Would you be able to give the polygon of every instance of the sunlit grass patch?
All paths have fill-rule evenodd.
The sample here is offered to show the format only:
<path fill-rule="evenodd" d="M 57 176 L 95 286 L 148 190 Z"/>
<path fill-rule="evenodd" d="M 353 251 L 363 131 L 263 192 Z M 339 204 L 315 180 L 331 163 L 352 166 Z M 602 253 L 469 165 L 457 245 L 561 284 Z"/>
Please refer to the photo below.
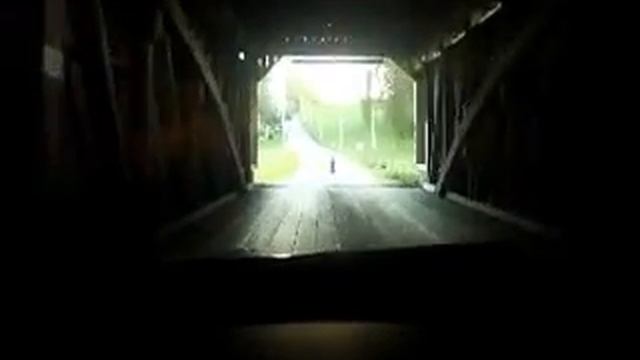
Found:
<path fill-rule="evenodd" d="M 256 169 L 255 178 L 257 182 L 266 183 L 274 183 L 286 181 L 294 175 L 299 166 L 299 160 L 297 154 L 279 140 L 261 140 L 259 145 L 258 168 Z"/>
<path fill-rule="evenodd" d="M 385 136 L 382 136 L 378 149 L 366 149 L 358 150 L 357 147 L 346 149 L 347 156 L 371 170 L 380 178 L 384 180 L 390 180 L 399 184 L 411 186 L 418 185 L 420 181 L 420 174 L 413 160 L 413 141 L 409 140 L 398 140 L 394 141 Z"/>

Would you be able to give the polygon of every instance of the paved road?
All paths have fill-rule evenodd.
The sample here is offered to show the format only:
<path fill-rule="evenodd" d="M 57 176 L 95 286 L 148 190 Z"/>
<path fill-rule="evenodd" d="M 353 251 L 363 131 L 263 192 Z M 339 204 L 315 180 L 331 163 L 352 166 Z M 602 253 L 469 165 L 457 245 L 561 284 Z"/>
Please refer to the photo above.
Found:
<path fill-rule="evenodd" d="M 332 251 L 370 250 L 403 247 L 425 246 L 438 244 L 480 242 L 517 237 L 530 236 L 520 230 L 458 205 L 442 200 L 415 188 L 371 186 L 306 186 L 257 187 L 239 198 L 224 205 L 211 215 L 163 240 L 162 257 L 168 259 L 231 256 L 241 256 L 246 254 L 265 255 L 296 255 Z"/>
<path fill-rule="evenodd" d="M 298 121 L 294 121 L 289 125 L 288 138 L 288 146 L 297 153 L 300 164 L 298 170 L 291 179 L 284 181 L 284 183 L 295 184 L 316 185 L 337 184 L 366 185 L 388 183 L 393 183 L 375 176 L 369 170 L 350 160 L 341 154 L 335 152 L 320 145 L 311 138 Z M 335 161 L 335 173 L 330 173 L 330 163 L 332 156 Z"/>

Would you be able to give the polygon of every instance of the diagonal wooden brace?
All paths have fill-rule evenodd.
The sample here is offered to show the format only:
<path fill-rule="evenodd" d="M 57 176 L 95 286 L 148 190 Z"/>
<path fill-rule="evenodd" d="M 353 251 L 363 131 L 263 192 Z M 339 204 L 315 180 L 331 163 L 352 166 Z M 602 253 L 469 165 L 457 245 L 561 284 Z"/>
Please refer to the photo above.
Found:
<path fill-rule="evenodd" d="M 228 108 L 222 97 L 221 92 L 216 79 L 206 58 L 204 50 L 190 29 L 187 17 L 179 4 L 177 0 L 165 0 L 165 6 L 169 15 L 191 52 L 213 97 L 222 122 L 228 144 L 231 150 L 232 156 L 238 175 L 241 187 L 246 187 L 246 176 L 239 151 L 234 136 L 233 126 L 229 118 Z"/>
<path fill-rule="evenodd" d="M 471 127 L 475 118 L 482 109 L 487 99 L 493 92 L 496 88 L 501 78 L 510 68 L 533 36 L 541 26 L 543 19 L 541 16 L 535 16 L 525 27 L 511 44 L 508 49 L 499 60 L 495 62 L 488 72 L 487 75 L 471 101 L 463 120 L 456 133 L 452 144 L 440 169 L 435 191 L 439 196 L 444 196 L 445 191 L 444 186 L 451 169 Z"/>

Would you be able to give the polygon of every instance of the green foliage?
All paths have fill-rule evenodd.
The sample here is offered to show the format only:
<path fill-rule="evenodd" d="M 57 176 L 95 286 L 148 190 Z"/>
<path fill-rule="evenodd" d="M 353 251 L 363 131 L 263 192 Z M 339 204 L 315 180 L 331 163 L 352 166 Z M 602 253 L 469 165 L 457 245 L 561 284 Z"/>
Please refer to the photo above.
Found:
<path fill-rule="evenodd" d="M 400 132 L 393 122 L 389 121 L 384 111 L 376 111 L 380 118 L 376 120 L 376 127 L 377 147 L 373 148 L 371 142 L 371 133 L 362 117 L 362 110 L 360 104 L 352 104 L 339 106 L 314 104 L 313 106 L 307 105 L 305 109 L 306 113 L 302 115 L 304 125 L 310 134 L 321 144 L 344 154 L 372 170 L 381 177 L 409 185 L 416 184 L 420 178 L 414 163 L 414 152 L 413 125 L 406 132 Z M 342 119 L 343 134 L 342 145 L 340 141 L 340 119 Z"/>
<path fill-rule="evenodd" d="M 391 61 L 385 61 L 381 66 L 374 70 L 373 75 L 383 88 L 378 99 L 368 99 L 346 104 L 328 104 L 323 102 L 309 85 L 296 76 L 289 74 L 287 78 L 287 99 L 298 104 L 297 110 L 298 117 L 311 136 L 322 145 L 343 153 L 369 168 L 381 177 L 407 184 L 412 184 L 418 182 L 418 172 L 414 163 L 413 80 Z M 264 101 L 260 101 L 261 127 L 261 139 L 280 138 L 272 135 L 279 132 L 280 120 L 276 104 L 265 91 L 267 87 L 264 83 L 260 90 L 260 95 Z M 272 154 L 273 150 L 261 144 L 260 152 L 267 158 L 274 158 L 283 154 Z M 373 131 L 371 121 L 375 122 Z"/>
<path fill-rule="evenodd" d="M 383 103 L 383 110 L 385 113 L 385 118 L 389 120 L 398 138 L 405 139 L 410 139 L 413 135 L 413 128 L 414 124 L 413 113 L 413 98 L 414 84 L 412 79 L 399 67 L 393 61 L 385 60 L 383 66 L 386 71 L 383 72 L 384 82 L 389 89 L 387 92 L 388 96 Z"/>
<path fill-rule="evenodd" d="M 413 81 L 392 63 L 385 63 L 386 71 L 377 72 L 375 76 L 383 76 L 386 88 L 383 100 L 374 100 L 370 101 L 372 120 L 367 120 L 368 106 L 365 100 L 357 103 L 343 104 L 325 104 L 315 97 L 309 89 L 305 89 L 304 84 L 297 82 L 289 91 L 295 90 L 300 102 L 300 117 L 306 129 L 318 142 L 327 147 L 343 153 L 372 170 L 381 177 L 405 184 L 416 184 L 420 177 L 414 163 Z M 375 132 L 372 136 L 371 121 L 375 121 Z M 375 148 L 371 137 L 375 137 Z"/>
<path fill-rule="evenodd" d="M 270 82 L 273 81 L 272 77 L 268 76 L 258 85 L 258 110 L 260 121 L 258 130 L 260 139 L 273 139 L 280 136 L 281 132 L 281 115 L 277 105 L 277 102 L 273 95 L 268 91 Z"/>
<path fill-rule="evenodd" d="M 419 180 L 419 174 L 414 163 L 414 144 L 412 139 L 400 140 L 382 134 L 377 149 L 369 149 L 362 151 L 347 149 L 346 153 L 349 157 L 371 169 L 378 175 L 383 178 L 395 181 L 405 185 L 416 185 Z"/>

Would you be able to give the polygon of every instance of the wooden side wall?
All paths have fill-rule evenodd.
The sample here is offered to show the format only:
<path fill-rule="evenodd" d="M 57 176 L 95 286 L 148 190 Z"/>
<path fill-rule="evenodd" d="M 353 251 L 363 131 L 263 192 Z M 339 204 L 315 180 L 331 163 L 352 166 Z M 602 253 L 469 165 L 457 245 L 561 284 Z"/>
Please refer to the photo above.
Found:
<path fill-rule="evenodd" d="M 446 177 L 443 188 L 444 192 L 453 192 L 475 201 L 544 223 L 560 225 L 572 205 L 572 185 L 589 179 L 582 179 L 573 171 L 576 151 L 571 147 L 576 121 L 574 114 L 585 112 L 578 100 L 580 83 L 576 74 L 580 59 L 569 49 L 579 32 L 574 26 L 570 13 L 561 7 L 547 9 L 533 8 L 511 8 L 507 6 L 484 23 L 470 30 L 462 40 L 444 51 L 440 57 L 426 64 L 421 81 L 428 83 L 422 95 L 426 100 L 426 116 L 429 126 L 428 143 L 428 166 L 429 180 L 435 184 L 442 174 L 444 164 L 466 116 L 480 89 L 497 62 L 505 55 L 526 27 L 536 21 L 540 22 L 512 62 L 501 71 L 498 81 L 481 105 Z"/>
<path fill-rule="evenodd" d="M 122 246 L 126 239 L 138 237 L 139 244 L 131 244 L 131 253 L 142 252 L 154 231 L 164 224 L 179 218 L 231 192 L 242 190 L 251 176 L 251 141 L 247 127 L 251 119 L 250 109 L 256 78 L 253 74 L 254 60 L 239 61 L 236 53 L 243 47 L 237 35 L 240 29 L 228 12 L 210 12 L 212 16 L 199 22 L 189 21 L 189 34 L 198 40 L 198 45 L 208 59 L 203 69 L 163 2 L 151 1 L 134 2 L 90 0 L 68 6 L 65 0 L 45 1 L 39 8 L 43 32 L 36 42 L 43 53 L 34 52 L 31 57 L 37 62 L 48 61 L 50 69 L 34 69 L 42 80 L 41 96 L 33 99 L 34 110 L 43 109 L 33 116 L 33 131 L 29 134 L 37 150 L 32 162 L 35 181 L 32 188 L 41 207 L 38 219 L 45 221 L 50 233 L 72 239 L 74 251 L 80 251 L 77 241 L 87 241 L 86 247 L 102 246 L 126 252 Z M 205 81 L 204 68 L 218 81 L 223 107 L 213 97 L 211 83 Z M 226 46 L 221 47 L 209 42 L 213 35 L 228 34 Z M 231 142 L 237 147 L 242 164 L 240 172 L 232 156 Z M 233 139 L 229 139 L 221 118 L 226 113 Z M 193 8 L 185 10 L 187 21 L 191 19 Z M 227 14 L 221 21 L 215 14 Z M 225 5 L 216 1 L 216 8 Z M 218 20 L 217 26 L 207 26 Z"/>

